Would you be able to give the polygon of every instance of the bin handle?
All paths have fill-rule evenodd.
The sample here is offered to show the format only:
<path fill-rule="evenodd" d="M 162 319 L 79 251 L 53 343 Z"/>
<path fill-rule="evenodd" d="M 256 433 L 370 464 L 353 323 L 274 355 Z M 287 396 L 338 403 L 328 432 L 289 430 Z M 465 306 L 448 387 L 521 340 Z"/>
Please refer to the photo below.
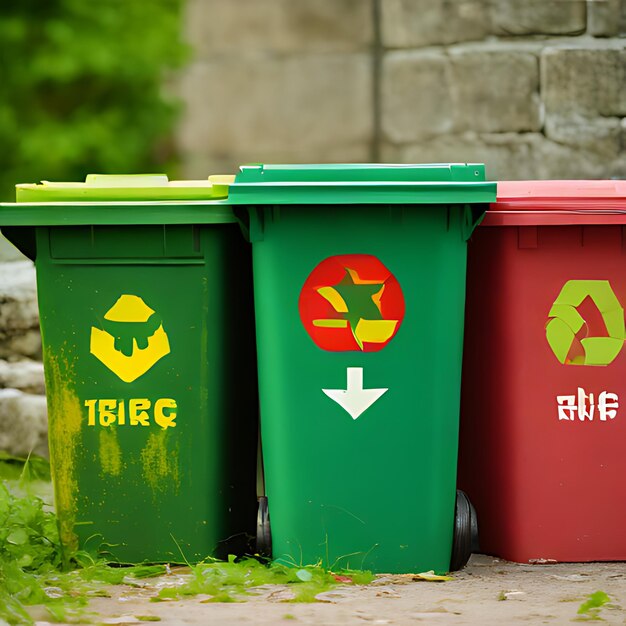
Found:
<path fill-rule="evenodd" d="M 135 188 L 136 187 L 160 187 L 167 186 L 169 181 L 167 175 L 163 174 L 113 174 L 109 175 L 105 174 L 88 174 L 85 180 L 85 184 L 89 186 L 102 188 L 117 187 Z"/>
<path fill-rule="evenodd" d="M 465 241 L 469 240 L 474 230 L 483 220 L 489 205 L 487 204 L 466 204 L 464 207 L 462 232 L 463 230 L 463 237 Z"/>

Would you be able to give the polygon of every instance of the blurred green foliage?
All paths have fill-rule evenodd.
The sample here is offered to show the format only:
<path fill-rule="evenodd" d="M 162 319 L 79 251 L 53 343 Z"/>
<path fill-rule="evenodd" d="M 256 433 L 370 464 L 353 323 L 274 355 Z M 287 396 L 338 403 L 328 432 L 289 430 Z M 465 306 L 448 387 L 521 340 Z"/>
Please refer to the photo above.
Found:
<path fill-rule="evenodd" d="M 183 0 L 7 0 L 0 3 L 0 200 L 14 200 L 14 185 L 19 182 L 37 182 L 43 179 L 81 181 L 89 173 L 132 173 L 162 170 L 172 166 L 174 158 L 171 134 L 177 111 L 176 102 L 163 94 L 168 72 L 181 65 L 187 53 L 182 38 L 181 17 Z"/>

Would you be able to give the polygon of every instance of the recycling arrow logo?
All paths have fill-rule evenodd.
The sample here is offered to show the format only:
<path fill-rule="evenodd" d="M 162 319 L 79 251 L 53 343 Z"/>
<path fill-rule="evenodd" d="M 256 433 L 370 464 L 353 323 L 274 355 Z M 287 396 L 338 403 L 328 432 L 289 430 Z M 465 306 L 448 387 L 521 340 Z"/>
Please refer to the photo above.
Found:
<path fill-rule="evenodd" d="M 91 327 L 90 352 L 123 381 L 128 383 L 132 382 L 147 372 L 162 358 L 170 353 L 170 344 L 160 316 L 138 296 L 124 293 L 106 313 L 102 322 L 102 328 Z"/>
<path fill-rule="evenodd" d="M 299 309 L 301 320 L 307 332 L 318 347 L 328 351 L 349 351 L 372 352 L 382 350 L 396 334 L 404 318 L 405 306 L 402 290 L 398 281 L 387 267 L 375 256 L 366 254 L 349 254 L 328 257 L 315 267 L 303 285 L 299 300 Z"/>
<path fill-rule="evenodd" d="M 571 365 L 606 366 L 613 362 L 620 352 L 626 339 L 624 311 L 608 280 L 571 280 L 566 282 L 549 312 L 549 320 L 546 326 L 546 337 L 549 345 L 561 364 Z M 593 315 L 582 316 L 581 311 L 585 306 Z"/>

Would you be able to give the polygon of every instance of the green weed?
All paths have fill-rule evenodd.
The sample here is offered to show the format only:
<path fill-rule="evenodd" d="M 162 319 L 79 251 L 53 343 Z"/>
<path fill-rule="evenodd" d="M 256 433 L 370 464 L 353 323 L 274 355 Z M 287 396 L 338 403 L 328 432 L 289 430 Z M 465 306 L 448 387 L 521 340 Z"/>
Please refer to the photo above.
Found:
<path fill-rule="evenodd" d="M 141 565 L 130 567 L 111 567 L 102 559 L 96 559 L 86 551 L 66 552 L 60 542 L 56 516 L 49 501 L 51 494 L 47 461 L 40 459 L 17 459 L 0 455 L 0 624 L 33 624 L 27 608 L 36 604 L 45 607 L 52 620 L 87 623 L 90 619 L 84 610 L 90 598 L 109 595 L 104 585 L 137 585 L 138 580 L 165 574 L 167 569 L 164 565 Z M 304 566 L 262 562 L 255 558 L 236 559 L 233 555 L 226 561 L 211 560 L 190 566 L 182 586 L 160 589 L 152 600 L 158 602 L 202 594 L 210 596 L 205 602 L 239 602 L 256 593 L 255 589 L 268 585 L 284 585 L 291 591 L 289 602 L 315 602 L 317 595 L 341 584 L 368 584 L 375 578 L 371 572 L 348 570 L 333 573 L 319 565 Z M 157 617 L 143 616 L 141 621 L 159 621 Z"/>
<path fill-rule="evenodd" d="M 579 620 L 602 620 L 599 614 L 602 607 L 610 602 L 610 597 L 604 591 L 597 591 L 589 596 L 587 600 L 581 604 L 577 612 L 580 617 L 576 618 Z"/>
<path fill-rule="evenodd" d="M 3 455 L 0 460 L 0 619 L 11 624 L 31 624 L 32 620 L 27 610 L 30 605 L 43 605 L 54 620 L 63 621 L 76 616 L 92 596 L 107 595 L 101 584 L 119 584 L 129 577 L 140 578 L 158 575 L 165 571 L 164 566 L 142 566 L 123 568 L 114 568 L 84 552 L 66 554 L 60 542 L 56 516 L 36 491 L 49 492 L 49 468 L 43 459 L 20 460 Z"/>
<path fill-rule="evenodd" d="M 213 596 L 207 601 L 218 602 L 233 602 L 240 601 L 253 593 L 256 588 L 268 585 L 288 585 L 293 594 L 292 602 L 316 602 L 316 596 L 337 586 L 340 582 L 335 575 L 319 566 L 309 566 L 298 568 L 275 563 L 263 563 L 256 559 L 248 558 L 237 560 L 231 555 L 228 561 L 210 561 L 190 566 L 191 574 L 187 582 L 178 587 L 161 589 L 152 600 L 156 602 L 181 598 L 200 594 Z M 362 579 L 367 578 L 367 573 L 363 573 Z"/>

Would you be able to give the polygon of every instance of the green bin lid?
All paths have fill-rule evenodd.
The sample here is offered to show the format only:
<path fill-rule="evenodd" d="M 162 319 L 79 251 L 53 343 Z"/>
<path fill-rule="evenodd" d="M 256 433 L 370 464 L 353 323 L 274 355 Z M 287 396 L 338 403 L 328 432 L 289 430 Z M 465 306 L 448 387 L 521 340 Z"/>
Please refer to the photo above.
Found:
<path fill-rule="evenodd" d="M 225 223 L 237 221 L 227 201 L 228 187 L 234 176 L 210 176 L 207 180 L 169 181 L 167 176 L 160 174 L 138 175 L 88 175 L 84 183 L 70 182 L 44 182 L 37 184 L 16 184 L 16 203 L 0 203 L 0 226 L 104 225 L 181 224 Z"/>
<path fill-rule="evenodd" d="M 497 183 L 485 181 L 485 168 L 483 164 L 455 164 L 361 164 L 273 165 L 263 164 L 242 166 L 229 191 L 229 204 L 250 204 L 419 204 L 486 203 L 495 202 Z"/>

